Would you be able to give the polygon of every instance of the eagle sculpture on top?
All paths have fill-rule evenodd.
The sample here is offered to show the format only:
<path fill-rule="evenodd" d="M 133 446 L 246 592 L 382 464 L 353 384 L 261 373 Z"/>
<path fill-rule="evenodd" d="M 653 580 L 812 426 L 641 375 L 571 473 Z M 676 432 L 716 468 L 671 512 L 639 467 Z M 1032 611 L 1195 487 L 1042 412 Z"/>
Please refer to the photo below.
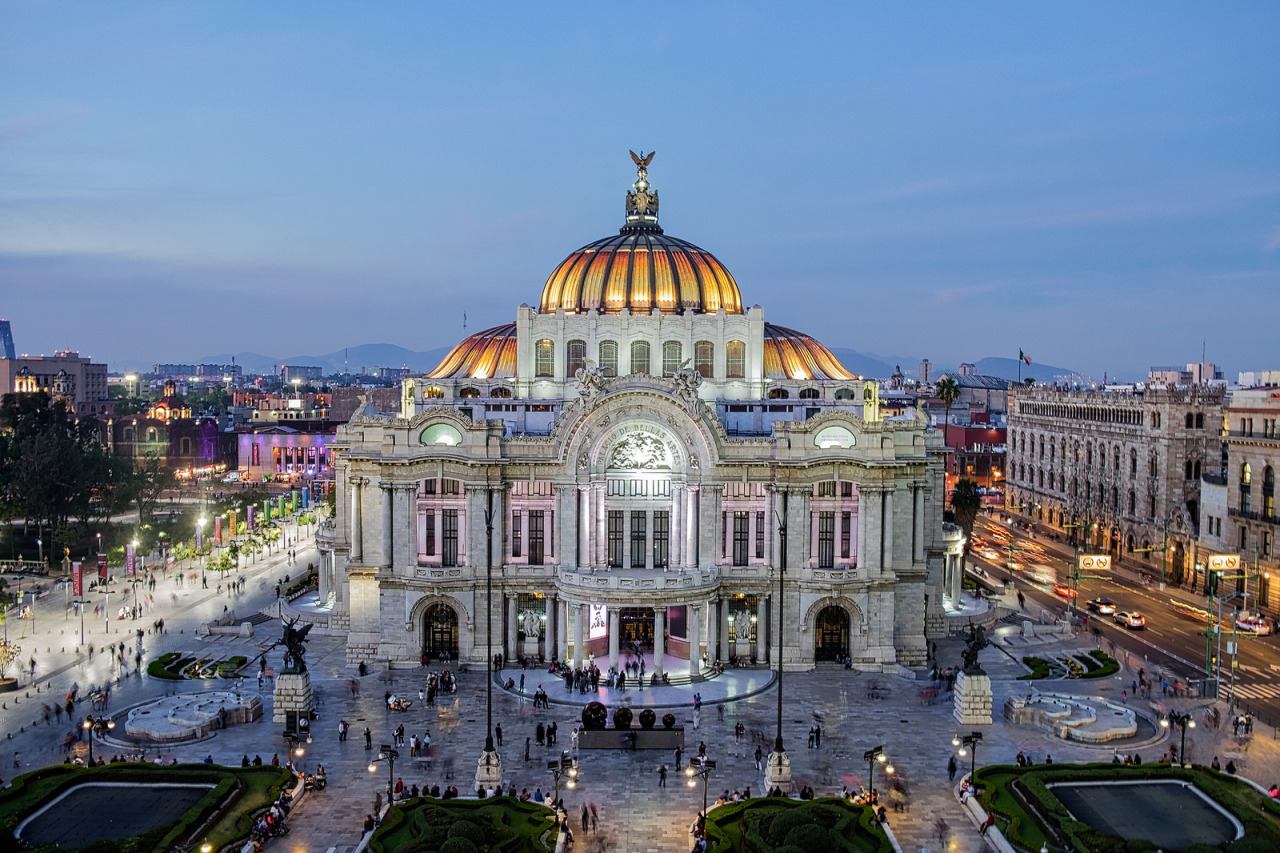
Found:
<path fill-rule="evenodd" d="M 651 162 L 656 152 L 652 151 L 646 156 L 638 155 L 633 151 L 629 151 L 634 163 L 639 167 L 643 169 L 647 169 L 647 167 Z"/>

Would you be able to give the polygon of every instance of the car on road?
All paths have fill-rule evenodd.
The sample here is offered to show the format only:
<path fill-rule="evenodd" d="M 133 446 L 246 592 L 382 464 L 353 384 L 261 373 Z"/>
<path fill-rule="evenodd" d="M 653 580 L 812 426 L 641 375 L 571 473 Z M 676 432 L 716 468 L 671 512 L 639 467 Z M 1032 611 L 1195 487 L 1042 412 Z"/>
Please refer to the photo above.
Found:
<path fill-rule="evenodd" d="M 1078 591 L 1071 589 L 1066 583 L 1058 583 L 1054 585 L 1053 590 L 1055 594 L 1061 597 L 1070 599 L 1078 597 Z"/>
<path fill-rule="evenodd" d="M 1087 602 L 1087 608 L 1091 611 L 1103 615 L 1111 615 L 1115 613 L 1116 609 L 1116 603 L 1110 599 L 1104 598 L 1096 598 Z"/>
<path fill-rule="evenodd" d="M 1138 630 L 1145 628 L 1145 617 L 1141 614 L 1135 611 L 1116 611 L 1113 616 L 1113 620 L 1118 624 L 1130 630 Z"/>
<path fill-rule="evenodd" d="M 1236 616 L 1236 628 L 1241 631 L 1251 632 L 1261 636 L 1273 634 L 1275 630 L 1275 623 L 1259 613 L 1242 613 Z"/>

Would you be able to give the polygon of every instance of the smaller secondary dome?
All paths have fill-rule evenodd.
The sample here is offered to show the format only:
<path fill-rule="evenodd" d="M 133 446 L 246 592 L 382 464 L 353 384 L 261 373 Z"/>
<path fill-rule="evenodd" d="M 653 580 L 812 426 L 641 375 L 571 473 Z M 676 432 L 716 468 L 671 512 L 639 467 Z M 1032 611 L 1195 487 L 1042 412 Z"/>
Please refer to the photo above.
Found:
<path fill-rule="evenodd" d="M 654 153 L 642 157 L 631 152 L 637 167 L 637 179 L 626 197 L 626 222 L 617 236 L 601 239 L 572 252 L 550 275 L 544 287 L 539 307 L 540 314 L 563 310 L 568 313 L 583 313 L 593 309 L 605 314 L 618 314 L 625 308 L 634 313 L 650 313 L 655 307 L 665 314 L 679 314 L 687 309 L 700 313 L 744 313 L 739 289 L 731 273 L 710 253 L 686 241 L 667 236 L 657 223 L 658 195 L 647 182 L 647 167 Z"/>
<path fill-rule="evenodd" d="M 469 378 L 478 379 L 509 378 L 515 376 L 517 336 L 515 323 L 508 323 L 475 333 L 456 345 L 427 377 L 432 379 Z"/>
<path fill-rule="evenodd" d="M 764 374 L 766 378 L 777 380 L 853 380 L 858 378 L 846 369 L 826 346 L 806 334 L 781 326 L 764 323 Z"/>

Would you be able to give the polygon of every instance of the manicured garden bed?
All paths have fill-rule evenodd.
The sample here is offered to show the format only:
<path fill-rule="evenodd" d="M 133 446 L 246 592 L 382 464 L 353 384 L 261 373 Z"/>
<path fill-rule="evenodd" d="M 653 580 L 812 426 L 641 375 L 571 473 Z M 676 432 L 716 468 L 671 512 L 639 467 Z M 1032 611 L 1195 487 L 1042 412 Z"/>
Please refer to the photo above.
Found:
<path fill-rule="evenodd" d="M 157 853 L 208 841 L 215 851 L 247 838 L 252 825 L 251 814 L 268 806 L 291 779 L 288 770 L 272 767 L 230 768 L 200 764 L 163 767 L 139 763 L 116 763 L 98 768 L 88 768 L 71 765 L 54 765 L 17 777 L 8 789 L 0 793 L 0 850 L 22 850 L 24 845 L 12 833 L 21 820 L 61 793 L 86 782 L 125 783 L 142 793 L 148 785 L 192 783 L 208 784 L 214 786 L 174 823 L 155 827 L 139 835 L 116 842 L 102 842 L 94 846 L 94 850 L 118 850 L 122 853 Z M 212 818 L 212 825 L 200 830 Z M 201 837 L 192 837 L 199 830 Z"/>
<path fill-rule="evenodd" d="M 387 812 L 380 827 L 371 838 L 369 848 L 376 853 L 442 853 L 548 853 L 556 848 L 555 815 L 544 806 L 510 797 L 500 797 L 483 800 L 442 800 L 420 797 L 394 806 Z"/>
<path fill-rule="evenodd" d="M 826 798 L 806 801 L 764 797 L 724 806 L 710 811 L 706 827 L 709 853 L 745 853 L 749 851 L 770 851 L 774 853 L 806 853 L 811 850 L 826 853 L 891 853 L 892 848 L 883 830 L 875 820 L 873 807 L 851 804 L 839 798 Z"/>
<path fill-rule="evenodd" d="M 1124 839 L 1100 831 L 1074 818 L 1047 785 L 1062 782 L 1173 780 L 1190 782 L 1240 820 L 1245 828 L 1245 837 L 1219 846 L 1201 844 L 1183 849 L 1204 852 L 1221 849 L 1233 853 L 1258 853 L 1280 849 L 1280 805 L 1241 780 L 1200 766 L 1188 769 L 1166 764 L 1120 765 L 1107 763 L 1084 765 L 1038 765 L 1030 767 L 995 765 L 979 769 L 976 776 L 983 804 L 999 816 L 999 824 L 1009 839 L 1019 849 L 1062 849 L 1066 844 L 1079 853 L 1140 853 L 1157 847 L 1139 838 Z M 1177 820 L 1177 814 L 1164 815 L 1166 820 Z"/>
<path fill-rule="evenodd" d="M 1052 678 L 1093 679 L 1114 675 L 1120 669 L 1117 661 L 1101 650 L 1093 650 L 1086 654 L 1062 655 L 1049 658 L 1026 656 L 1022 658 L 1022 663 L 1031 669 L 1030 673 L 1019 677 L 1020 680 L 1043 680 Z"/>
<path fill-rule="evenodd" d="M 170 680 L 222 678 L 234 678 L 247 661 L 245 656 L 237 655 L 227 659 L 185 657 L 175 651 L 160 656 L 149 663 L 147 668 L 148 676 Z"/>

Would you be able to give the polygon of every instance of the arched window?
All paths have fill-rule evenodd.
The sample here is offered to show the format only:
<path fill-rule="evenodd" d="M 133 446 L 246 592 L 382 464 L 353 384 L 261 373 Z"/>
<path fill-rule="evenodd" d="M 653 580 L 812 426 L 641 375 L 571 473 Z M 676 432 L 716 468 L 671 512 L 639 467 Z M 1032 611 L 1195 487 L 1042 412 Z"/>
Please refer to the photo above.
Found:
<path fill-rule="evenodd" d="M 1121 470 L 1121 454 L 1119 446 L 1114 448 L 1113 455 L 1113 469 L 1118 472 Z"/>
<path fill-rule="evenodd" d="M 1264 470 L 1262 487 L 1263 505 L 1262 511 L 1264 516 L 1272 519 L 1275 515 L 1275 476 L 1274 469 L 1270 466 L 1266 466 Z"/>
<path fill-rule="evenodd" d="M 607 340 L 599 343 L 598 352 L 600 369 L 605 377 L 616 377 L 618 373 L 618 345 L 616 341 Z"/>
<path fill-rule="evenodd" d="M 699 341 L 694 344 L 694 369 L 706 380 L 714 377 L 714 344 L 709 341 Z"/>
<path fill-rule="evenodd" d="M 1194 428 L 1194 415 L 1191 413 L 1187 413 L 1185 417 L 1185 428 L 1190 429 Z"/>
<path fill-rule="evenodd" d="M 630 373 L 646 375 L 650 373 L 650 344 L 646 341 L 636 341 L 631 344 L 630 351 Z"/>
<path fill-rule="evenodd" d="M 682 346 L 680 342 L 676 341 L 665 341 L 662 347 L 662 370 L 664 376 L 672 376 L 679 370 L 682 360 Z"/>
<path fill-rule="evenodd" d="M 1244 463 L 1241 468 L 1239 487 L 1240 509 L 1245 512 L 1251 511 L 1251 467 L 1248 463 Z"/>
<path fill-rule="evenodd" d="M 745 378 L 745 342 L 734 340 L 726 343 L 726 377 L 730 379 L 740 379 Z"/>
<path fill-rule="evenodd" d="M 585 340 L 569 340 L 566 345 L 566 378 L 576 377 L 577 370 L 585 368 L 586 350 Z"/>
<path fill-rule="evenodd" d="M 153 442 L 157 441 L 157 430 L 154 428 L 148 428 L 146 434 L 146 440 L 149 442 Z"/>
<path fill-rule="evenodd" d="M 1193 460 L 1186 460 L 1184 464 L 1184 479 L 1191 480 L 1193 473 Z"/>
<path fill-rule="evenodd" d="M 778 388 L 774 388 L 769 391 L 768 396 L 769 399 L 788 399 L 790 395 L 786 389 Z"/>
<path fill-rule="evenodd" d="M 466 387 L 461 389 L 458 393 L 458 398 L 479 398 L 481 394 L 478 388 L 472 387 Z"/>
<path fill-rule="evenodd" d="M 1136 493 L 1131 489 L 1128 494 L 1128 514 L 1133 515 L 1136 511 Z M 1132 550 L 1131 546 L 1130 550 Z"/>
<path fill-rule="evenodd" d="M 1153 453 L 1150 458 L 1149 463 L 1149 473 L 1150 477 L 1155 478 L 1159 476 L 1158 471 L 1159 466 L 1158 455 Z"/>
<path fill-rule="evenodd" d="M 491 389 L 490 393 L 490 397 L 507 399 L 511 398 L 512 394 L 510 389 L 505 387 L 496 387 Z"/>
<path fill-rule="evenodd" d="M 188 436 L 181 439 L 180 454 L 184 456 L 190 455 L 191 451 L 191 440 Z"/>
<path fill-rule="evenodd" d="M 126 428 L 123 433 L 123 441 L 129 442 L 133 440 L 133 432 L 132 428 Z"/>
<path fill-rule="evenodd" d="M 423 389 L 423 397 L 427 399 L 439 399 L 444 397 L 444 392 L 442 388 L 435 386 L 430 386 Z"/>
<path fill-rule="evenodd" d="M 836 390 L 834 397 L 837 400 L 851 400 L 856 399 L 855 393 L 852 389 L 846 388 L 841 388 Z"/>
<path fill-rule="evenodd" d="M 1203 413 L 1197 413 L 1195 419 L 1195 429 L 1204 429 L 1204 417 Z"/>
<path fill-rule="evenodd" d="M 535 344 L 535 378 L 549 378 L 554 376 L 554 343 L 549 339 L 540 339 Z"/>
<path fill-rule="evenodd" d="M 820 393 L 818 389 L 814 388 L 807 388 L 800 390 L 798 395 L 800 399 L 820 399 Z"/>

